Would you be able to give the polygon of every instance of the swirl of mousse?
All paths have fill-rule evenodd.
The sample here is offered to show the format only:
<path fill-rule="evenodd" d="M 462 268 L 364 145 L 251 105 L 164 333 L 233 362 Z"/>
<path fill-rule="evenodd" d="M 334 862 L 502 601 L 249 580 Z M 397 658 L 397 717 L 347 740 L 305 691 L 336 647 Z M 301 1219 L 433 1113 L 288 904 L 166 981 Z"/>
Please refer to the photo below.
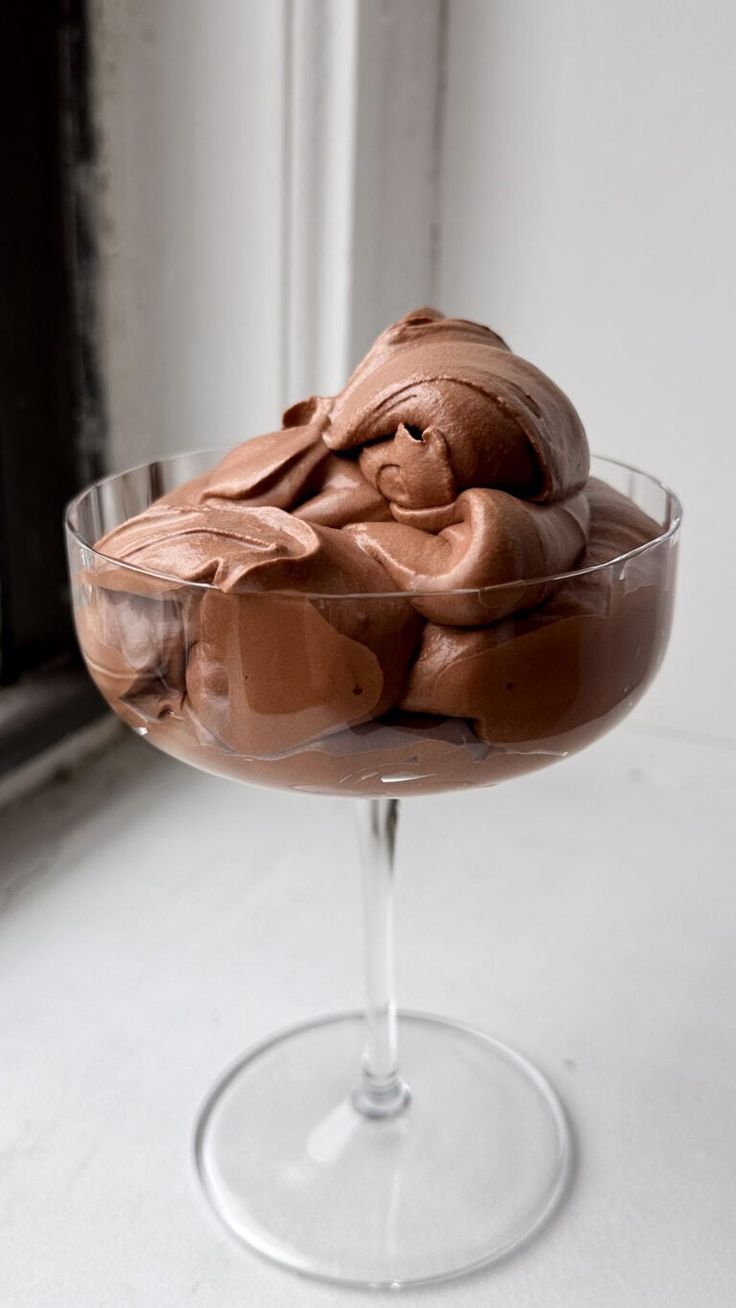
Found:
<path fill-rule="evenodd" d="M 362 474 L 356 458 L 339 457 L 329 450 L 322 438 L 333 402 L 329 397 L 312 397 L 291 407 L 283 416 L 283 429 L 246 441 L 228 453 L 215 470 L 197 485 L 197 502 L 207 505 L 228 504 L 277 507 L 292 513 L 295 517 L 321 526 L 339 528 L 349 523 L 365 521 L 390 520 L 390 506 L 379 490 Z"/>
<path fill-rule="evenodd" d="M 204 503 L 185 505 L 186 488 L 180 488 L 168 502 L 162 501 L 111 531 L 99 544 L 99 550 L 129 566 L 110 565 L 94 575 L 95 586 L 103 591 L 124 592 L 140 629 L 139 645 L 145 650 L 144 623 L 148 624 L 150 660 L 123 694 L 132 701 L 141 683 L 151 684 L 162 657 L 153 598 L 170 605 L 183 593 L 180 627 L 171 638 L 176 647 L 187 650 L 180 712 L 202 742 L 260 756 L 294 748 L 316 737 L 378 716 L 394 704 L 405 682 L 421 622 L 406 600 L 342 600 L 338 597 L 386 591 L 384 570 L 340 530 L 304 522 L 278 507 Z M 109 684 L 120 674 L 114 657 L 101 669 Z M 160 698 L 157 716 L 176 710 L 169 698 Z M 97 631 L 105 630 L 110 616 L 97 614 Z M 187 583 L 207 583 L 198 595 Z M 111 651 L 125 662 L 126 647 Z"/>
<path fill-rule="evenodd" d="M 662 628 L 670 622 L 670 606 L 656 585 L 656 560 L 646 554 L 629 559 L 625 584 L 608 569 L 578 573 L 561 582 L 550 600 L 525 614 L 473 630 L 428 622 L 400 706 L 411 714 L 429 713 L 469 719 L 481 741 L 503 746 L 541 743 L 600 719 L 643 691 L 656 670 L 655 650 L 662 647 Z M 622 494 L 594 478 L 587 483 L 591 511 L 590 538 L 582 564 L 586 569 L 610 562 L 655 538 L 657 525 Z"/>
<path fill-rule="evenodd" d="M 512 354 L 500 336 L 480 324 L 445 317 L 433 310 L 417 310 L 383 332 L 338 397 L 311 397 L 284 414 L 284 429 L 243 444 L 231 452 L 199 490 L 201 504 L 274 505 L 309 523 L 346 529 L 363 551 L 386 569 L 388 588 L 424 594 L 411 600 L 419 613 L 435 621 L 468 626 L 493 622 L 506 613 L 542 602 L 550 588 L 522 585 L 499 596 L 486 589 L 495 585 L 547 576 L 572 568 L 586 546 L 589 512 L 584 492 L 589 460 L 586 437 L 576 411 L 558 387 L 532 365 Z M 380 437 L 393 422 L 396 428 L 389 437 Z"/>
<path fill-rule="evenodd" d="M 381 335 L 325 415 L 324 443 L 337 452 L 357 452 L 362 473 L 389 502 L 391 519 L 351 525 L 348 529 L 364 551 L 381 562 L 398 589 L 425 593 L 411 602 L 430 620 L 469 626 L 492 622 L 505 614 L 541 602 L 548 588 L 520 586 L 500 597 L 481 593 L 487 587 L 550 576 L 574 567 L 586 545 L 590 515 L 584 490 L 589 468 L 588 440 L 576 411 L 562 391 L 536 367 L 513 354 L 499 336 L 479 324 L 445 317 L 432 310 L 414 311 Z M 448 595 L 459 590 L 476 594 Z"/>
<path fill-rule="evenodd" d="M 367 476 L 391 502 L 392 510 L 432 508 L 449 503 L 462 491 L 474 487 L 494 487 L 540 503 L 551 503 L 583 489 L 589 473 L 589 453 L 583 425 L 566 395 L 538 368 L 512 353 L 501 337 L 484 326 L 424 309 L 409 314 L 380 335 L 330 408 L 324 441 L 331 449 L 344 451 L 364 447 L 360 462 Z"/>

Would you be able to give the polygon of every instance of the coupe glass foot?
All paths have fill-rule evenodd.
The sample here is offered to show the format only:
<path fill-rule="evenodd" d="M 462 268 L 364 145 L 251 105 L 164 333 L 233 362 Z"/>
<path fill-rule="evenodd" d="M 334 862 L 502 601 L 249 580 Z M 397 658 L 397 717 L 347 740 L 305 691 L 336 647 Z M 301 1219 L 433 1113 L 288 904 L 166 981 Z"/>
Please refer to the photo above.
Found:
<path fill-rule="evenodd" d="M 323 1018 L 288 1029 L 254 1048 L 218 1083 L 201 1112 L 195 1142 L 197 1164 L 206 1193 L 223 1222 L 248 1246 L 274 1261 L 306 1276 L 383 1289 L 454 1277 L 502 1258 L 528 1240 L 552 1214 L 565 1192 L 571 1165 L 571 1144 L 563 1109 L 547 1080 L 524 1058 L 487 1035 L 440 1018 L 410 1013 L 398 1016 L 402 1071 L 410 1090 L 405 1107 L 392 1116 L 376 1119 L 361 1114 L 354 1105 L 353 1093 L 365 1034 L 365 1017 L 358 1013 Z"/>

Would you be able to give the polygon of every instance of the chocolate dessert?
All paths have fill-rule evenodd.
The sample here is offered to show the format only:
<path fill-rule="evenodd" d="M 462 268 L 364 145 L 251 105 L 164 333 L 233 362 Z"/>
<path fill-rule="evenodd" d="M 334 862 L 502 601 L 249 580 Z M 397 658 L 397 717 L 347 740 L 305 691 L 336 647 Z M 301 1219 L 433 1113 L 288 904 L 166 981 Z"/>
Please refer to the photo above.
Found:
<path fill-rule="evenodd" d="M 588 744 L 627 712 L 656 672 L 671 621 L 671 588 L 661 574 L 667 559 L 648 545 L 664 530 L 615 488 L 590 476 L 586 433 L 572 404 L 554 383 L 486 327 L 422 308 L 385 330 L 337 396 L 307 398 L 286 411 L 281 430 L 243 442 L 211 469 L 163 496 L 98 540 L 84 573 L 85 601 L 76 607 L 80 640 L 93 677 L 115 710 L 164 750 L 214 772 L 252 782 L 348 795 L 411 794 L 493 782 L 541 765 Z"/>

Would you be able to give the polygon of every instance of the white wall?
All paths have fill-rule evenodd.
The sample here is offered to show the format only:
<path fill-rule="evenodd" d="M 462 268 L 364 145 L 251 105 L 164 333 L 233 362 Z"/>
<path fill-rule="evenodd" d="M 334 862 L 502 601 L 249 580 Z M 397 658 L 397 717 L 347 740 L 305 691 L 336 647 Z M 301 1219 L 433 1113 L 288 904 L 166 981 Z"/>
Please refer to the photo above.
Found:
<path fill-rule="evenodd" d="M 732 0 L 543 0 L 450 0 L 446 106 L 442 176 L 440 299 L 442 307 L 489 322 L 567 388 L 584 418 L 593 448 L 652 470 L 680 491 L 686 506 L 678 616 L 668 661 L 640 711 L 641 719 L 664 727 L 736 737 L 733 538 L 734 420 L 730 398 L 736 366 L 736 68 L 736 6 Z"/>
<path fill-rule="evenodd" d="M 103 179 L 102 302 L 104 363 L 111 423 L 110 468 L 119 468 L 156 454 L 230 443 L 278 425 L 282 401 L 282 229 L 284 0 L 95 0 L 96 74 Z"/>

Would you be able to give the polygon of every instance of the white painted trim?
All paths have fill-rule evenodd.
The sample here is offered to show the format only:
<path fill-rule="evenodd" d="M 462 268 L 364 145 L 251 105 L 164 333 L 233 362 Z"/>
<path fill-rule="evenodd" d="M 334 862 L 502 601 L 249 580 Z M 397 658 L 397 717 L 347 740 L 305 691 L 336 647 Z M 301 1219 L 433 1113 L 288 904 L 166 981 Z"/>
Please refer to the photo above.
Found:
<path fill-rule="evenodd" d="M 354 163 L 354 229 L 353 234 L 350 343 L 351 364 L 356 363 L 379 331 L 401 314 L 435 298 L 434 257 L 439 199 L 438 188 L 441 97 L 444 61 L 445 7 L 441 0 L 381 0 L 361 4 L 358 43 L 356 137 Z"/>
<path fill-rule="evenodd" d="M 359 0 L 286 0 L 286 27 L 285 146 L 283 204 L 285 236 L 284 265 L 284 398 L 286 405 L 315 390 L 328 392 L 336 389 L 344 372 L 349 325 L 353 214 L 352 178 L 354 147 L 356 37 Z"/>
<path fill-rule="evenodd" d="M 444 0 L 286 0 L 285 61 L 283 387 L 285 404 L 314 391 L 330 394 L 336 390 L 375 334 L 397 315 L 433 297 L 436 237 L 439 127 L 444 51 Z"/>

